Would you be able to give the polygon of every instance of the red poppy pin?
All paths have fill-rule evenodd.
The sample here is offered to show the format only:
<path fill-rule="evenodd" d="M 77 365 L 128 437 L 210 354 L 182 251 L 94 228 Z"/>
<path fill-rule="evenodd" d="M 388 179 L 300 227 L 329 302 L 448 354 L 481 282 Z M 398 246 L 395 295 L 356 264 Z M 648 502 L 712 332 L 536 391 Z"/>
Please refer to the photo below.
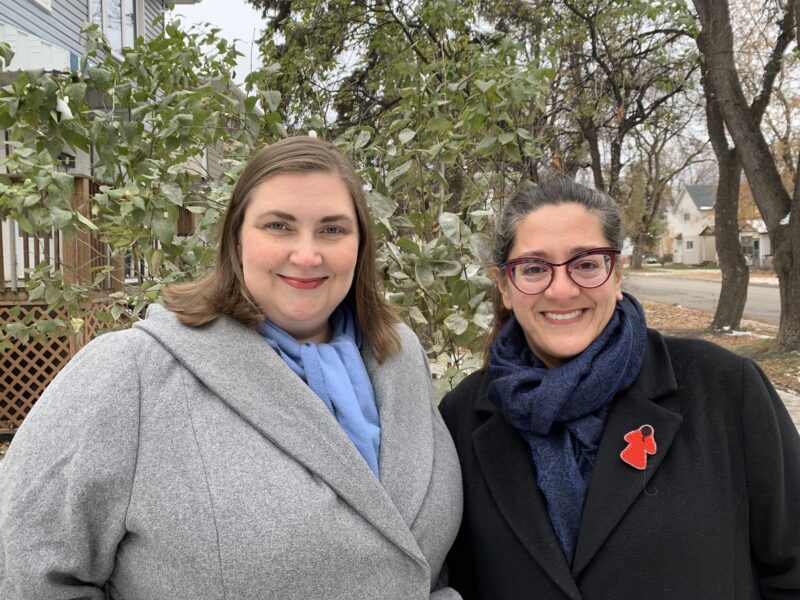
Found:
<path fill-rule="evenodd" d="M 624 438 L 628 445 L 620 454 L 621 459 L 626 463 L 639 470 L 646 470 L 647 462 L 647 455 L 654 455 L 657 448 L 653 428 L 650 424 L 645 424 L 634 430 L 627 433 Z"/>

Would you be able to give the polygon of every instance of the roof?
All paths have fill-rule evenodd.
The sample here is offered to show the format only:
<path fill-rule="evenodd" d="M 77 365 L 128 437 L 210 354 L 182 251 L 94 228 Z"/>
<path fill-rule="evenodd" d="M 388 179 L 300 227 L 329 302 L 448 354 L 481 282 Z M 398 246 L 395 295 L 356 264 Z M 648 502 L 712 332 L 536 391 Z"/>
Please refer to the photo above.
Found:
<path fill-rule="evenodd" d="M 716 186 L 705 184 L 698 184 L 688 185 L 684 184 L 684 188 L 689 196 L 695 204 L 699 210 L 710 210 L 714 207 L 716 199 L 715 195 L 716 191 Z"/>
<path fill-rule="evenodd" d="M 753 220 L 746 220 L 745 223 L 747 225 L 755 232 L 760 234 L 764 234 L 768 233 L 768 231 L 764 221 L 761 219 L 755 219 Z"/>
<path fill-rule="evenodd" d="M 715 228 L 712 226 L 707 226 L 700 232 L 699 236 L 714 236 L 715 234 Z"/>

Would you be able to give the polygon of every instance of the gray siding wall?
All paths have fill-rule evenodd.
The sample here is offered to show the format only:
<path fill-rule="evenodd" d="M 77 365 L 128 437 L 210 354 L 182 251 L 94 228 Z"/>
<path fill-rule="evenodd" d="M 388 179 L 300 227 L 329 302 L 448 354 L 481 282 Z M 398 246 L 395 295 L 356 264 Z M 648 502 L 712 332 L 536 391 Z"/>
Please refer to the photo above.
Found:
<path fill-rule="evenodd" d="M 52 0 L 52 9 L 49 11 L 33 0 L 0 0 L 0 22 L 8 24 L 19 30 L 66 49 L 78 56 L 83 55 L 83 40 L 80 32 L 83 26 L 88 20 L 88 0 Z M 144 10 L 145 38 L 151 38 L 159 34 L 162 28 L 153 26 L 153 20 L 165 11 L 165 0 L 144 0 Z M 137 35 L 144 33 L 137 30 Z"/>
<path fill-rule="evenodd" d="M 52 10 L 49 11 L 33 0 L 0 0 L 0 21 L 9 24 L 17 29 L 64 48 L 77 55 L 81 55 L 83 51 L 80 30 L 88 18 L 88 0 L 52 0 Z"/>

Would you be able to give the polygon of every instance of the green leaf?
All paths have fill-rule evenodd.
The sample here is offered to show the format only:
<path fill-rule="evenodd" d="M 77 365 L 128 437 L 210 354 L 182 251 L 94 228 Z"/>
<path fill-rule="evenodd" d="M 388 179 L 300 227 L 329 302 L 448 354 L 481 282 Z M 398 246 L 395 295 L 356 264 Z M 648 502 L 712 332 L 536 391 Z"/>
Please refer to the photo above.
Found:
<path fill-rule="evenodd" d="M 161 192 L 169 201 L 178 206 L 183 206 L 183 200 L 184 196 L 183 191 L 179 186 L 169 183 L 162 183 L 160 187 Z"/>
<path fill-rule="evenodd" d="M 413 323 L 421 325 L 426 325 L 429 323 L 421 311 L 417 306 L 413 306 L 408 310 L 409 317 Z"/>
<path fill-rule="evenodd" d="M 162 215 L 156 216 L 154 215 L 152 226 L 153 232 L 158 240 L 163 244 L 171 244 L 174 236 L 174 223 L 167 217 Z"/>
<path fill-rule="evenodd" d="M 112 81 L 112 73 L 107 69 L 100 67 L 89 67 L 88 73 L 91 80 L 96 89 L 101 92 L 107 91 L 111 87 Z"/>
<path fill-rule="evenodd" d="M 416 131 L 409 129 L 403 129 L 398 135 L 401 144 L 404 145 L 411 141 L 416 135 Z"/>
<path fill-rule="evenodd" d="M 70 100 L 72 105 L 80 105 L 84 98 L 86 93 L 87 85 L 82 82 L 77 83 L 72 83 L 66 86 L 65 90 L 65 94 Z"/>
<path fill-rule="evenodd" d="M 275 112 L 279 109 L 281 100 L 281 92 L 274 90 L 261 91 L 261 96 L 269 111 L 271 112 Z"/>
<path fill-rule="evenodd" d="M 474 233 L 469 236 L 468 244 L 473 256 L 482 264 L 487 264 L 491 261 L 492 247 L 492 240 L 486 235 L 482 233 Z"/>
<path fill-rule="evenodd" d="M 45 294 L 45 300 L 48 305 L 53 305 L 57 303 L 60 299 L 62 295 L 61 290 L 55 287 L 47 287 Z"/>
<path fill-rule="evenodd" d="M 484 136 L 484 137 L 475 148 L 475 152 L 478 154 L 485 153 L 494 147 L 498 139 L 496 135 L 492 134 L 488 134 Z"/>
<path fill-rule="evenodd" d="M 461 263 L 455 260 L 444 260 L 442 261 L 435 261 L 433 265 L 437 276 L 451 277 L 462 274 L 462 267 Z"/>
<path fill-rule="evenodd" d="M 28 290 L 28 300 L 37 300 L 41 298 L 44 294 L 46 289 L 46 285 L 41 281 L 37 286 L 33 288 Z"/>
<path fill-rule="evenodd" d="M 448 131 L 452 128 L 452 124 L 450 120 L 443 117 L 435 117 L 428 120 L 426 127 L 427 131 L 438 132 L 443 132 Z"/>
<path fill-rule="evenodd" d="M 88 219 L 79 212 L 74 214 L 79 218 L 77 219 L 92 231 L 97 231 L 98 227 Z"/>
<path fill-rule="evenodd" d="M 371 138 L 371 133 L 365 130 L 359 132 L 354 145 L 355 149 L 359 149 L 367 145 Z"/>
<path fill-rule="evenodd" d="M 386 176 L 386 184 L 390 185 L 397 179 L 409 171 L 413 163 L 413 160 L 408 160 L 396 168 L 388 172 Z"/>
<path fill-rule="evenodd" d="M 427 289 L 434 285 L 435 279 L 433 271 L 429 265 L 422 263 L 418 263 L 415 267 L 415 279 L 420 286 L 424 289 Z"/>
<path fill-rule="evenodd" d="M 452 213 L 444 212 L 439 215 L 438 221 L 442 231 L 446 238 L 452 242 L 453 244 L 460 245 L 461 241 L 461 221 L 458 216 Z"/>
<path fill-rule="evenodd" d="M 52 220 L 53 227 L 60 229 L 64 228 L 67 224 L 71 222 L 73 213 L 71 211 L 62 209 L 58 207 L 54 207 L 50 209 L 50 213 Z"/>
<path fill-rule="evenodd" d="M 492 79 L 488 81 L 476 80 L 476 85 L 481 92 L 485 94 L 497 84 L 496 80 Z"/>
<path fill-rule="evenodd" d="M 467 329 L 470 323 L 465 318 L 458 314 L 451 314 L 444 320 L 444 324 L 447 328 L 450 331 L 456 335 L 462 335 Z"/>
<path fill-rule="evenodd" d="M 394 214 L 398 207 L 398 205 L 393 199 L 389 197 L 374 191 L 372 191 L 367 194 L 368 203 L 374 216 L 380 219 L 388 219 Z"/>
<path fill-rule="evenodd" d="M 497 138 L 501 145 L 506 145 L 514 141 L 515 137 L 513 133 L 505 132 L 501 134 Z"/>

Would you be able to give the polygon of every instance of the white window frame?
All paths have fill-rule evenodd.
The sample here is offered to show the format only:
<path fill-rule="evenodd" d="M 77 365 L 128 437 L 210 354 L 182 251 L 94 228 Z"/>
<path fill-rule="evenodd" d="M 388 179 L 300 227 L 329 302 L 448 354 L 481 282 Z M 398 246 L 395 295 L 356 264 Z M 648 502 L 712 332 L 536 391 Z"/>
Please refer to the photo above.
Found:
<path fill-rule="evenodd" d="M 52 12 L 52 0 L 33 0 L 34 2 L 49 12 Z"/>
<path fill-rule="evenodd" d="M 685 243 L 687 252 L 688 251 L 691 250 L 693 250 L 693 241 L 691 240 L 687 240 Z"/>
<path fill-rule="evenodd" d="M 143 0 L 87 0 L 87 21 L 94 23 L 91 7 L 93 2 L 100 3 L 101 22 L 97 23 L 100 27 L 101 32 L 105 34 L 112 46 L 114 52 L 116 55 L 118 51 L 114 46 L 109 36 L 107 17 L 109 4 L 118 2 L 122 5 L 120 13 L 122 21 L 121 24 L 121 47 L 133 47 L 135 39 L 144 32 L 144 4 Z M 133 39 L 127 40 L 124 24 L 125 9 L 131 5 L 133 9 Z"/>

